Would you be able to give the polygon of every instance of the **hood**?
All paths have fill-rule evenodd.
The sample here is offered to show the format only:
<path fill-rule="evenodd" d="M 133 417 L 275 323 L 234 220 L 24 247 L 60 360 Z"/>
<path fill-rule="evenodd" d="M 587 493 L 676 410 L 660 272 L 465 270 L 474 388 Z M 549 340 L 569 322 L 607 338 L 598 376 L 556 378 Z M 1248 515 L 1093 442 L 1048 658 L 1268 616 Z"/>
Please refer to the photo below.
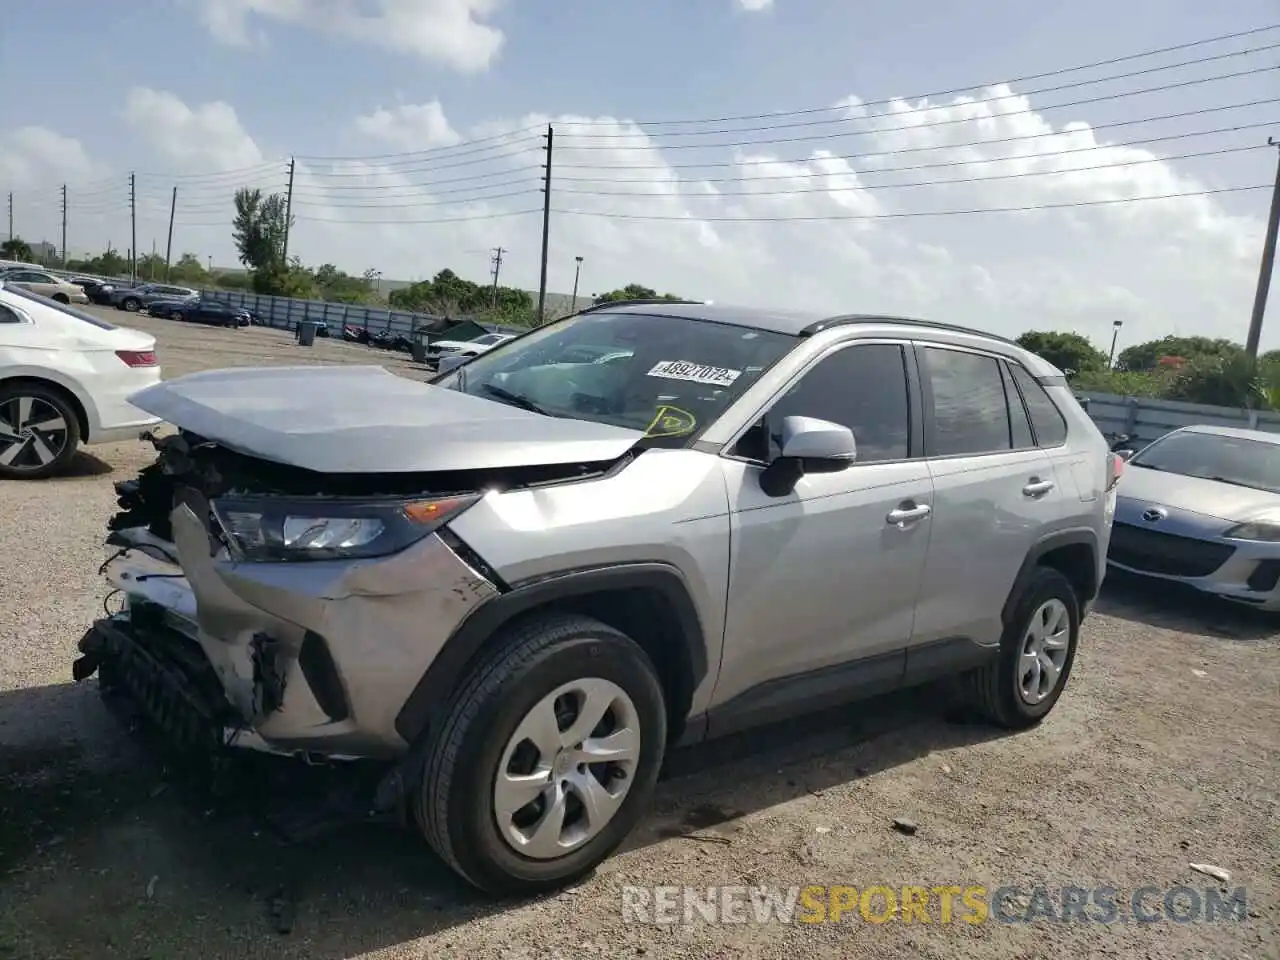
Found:
<path fill-rule="evenodd" d="M 643 435 L 640 431 L 587 421 L 547 417 L 490 400 L 399 377 L 378 366 L 310 366 L 304 367 L 244 368 L 208 371 L 158 383 L 128 397 L 131 404 L 173 425 L 243 454 L 322 473 L 411 473 L 609 461 L 624 455 Z"/>
<path fill-rule="evenodd" d="M 1228 521 L 1241 521 L 1251 519 L 1265 512 L 1274 511 L 1280 513 L 1280 495 L 1268 492 L 1216 481 L 1130 466 L 1126 468 L 1118 488 L 1119 498 L 1173 508 Z"/>

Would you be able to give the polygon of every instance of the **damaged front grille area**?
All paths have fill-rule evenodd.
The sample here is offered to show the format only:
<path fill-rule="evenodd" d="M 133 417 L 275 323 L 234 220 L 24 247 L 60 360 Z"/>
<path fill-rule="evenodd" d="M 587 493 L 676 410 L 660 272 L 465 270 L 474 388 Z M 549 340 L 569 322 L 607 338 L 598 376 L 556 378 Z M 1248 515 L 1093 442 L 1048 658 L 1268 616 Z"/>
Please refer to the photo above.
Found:
<path fill-rule="evenodd" d="M 134 601 L 125 613 L 97 621 L 79 642 L 82 655 L 73 665 L 73 678 L 81 682 L 97 672 L 105 695 L 123 694 L 179 752 L 206 755 L 217 754 L 226 744 L 226 731 L 236 725 L 217 676 L 198 644 L 169 626 L 165 620 L 165 611 L 160 606 Z"/>

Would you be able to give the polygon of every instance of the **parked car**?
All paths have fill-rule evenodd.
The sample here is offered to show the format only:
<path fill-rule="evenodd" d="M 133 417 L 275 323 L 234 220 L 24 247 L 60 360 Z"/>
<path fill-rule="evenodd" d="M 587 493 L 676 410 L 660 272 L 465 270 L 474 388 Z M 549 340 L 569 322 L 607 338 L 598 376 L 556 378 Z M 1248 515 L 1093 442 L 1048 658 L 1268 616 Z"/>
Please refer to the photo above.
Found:
<path fill-rule="evenodd" d="M 108 281 L 92 278 L 77 277 L 71 278 L 69 282 L 81 288 L 90 302 L 99 305 L 112 305 L 112 295 L 116 285 Z"/>
<path fill-rule="evenodd" d="M 470 340 L 436 340 L 427 345 L 428 362 L 433 360 L 438 361 L 446 356 L 457 355 L 467 357 L 477 356 L 513 338 L 511 334 L 489 333 Z"/>
<path fill-rule="evenodd" d="M 148 313 L 153 316 L 172 319 L 176 321 L 187 321 L 209 325 L 237 328 L 250 325 L 250 318 L 248 312 L 242 308 L 232 306 L 224 302 L 204 297 L 198 297 L 181 300 L 166 300 L 154 301 L 148 308 Z"/>
<path fill-rule="evenodd" d="M 1030 728 L 1048 715 L 1068 683 L 1080 629 L 1102 583 L 1121 462 L 1073 398 L 1060 371 L 1010 341 L 958 327 L 880 317 L 801 315 L 678 302 L 604 304 L 504 343 L 427 385 L 369 366 L 215 370 L 167 381 L 136 394 L 134 403 L 179 429 L 158 443 L 159 460 L 125 483 L 109 542 L 124 553 L 105 567 L 110 584 L 129 596 L 127 612 L 100 620 L 83 637 L 75 678 L 101 671 L 108 689 L 133 700 L 190 755 L 228 743 L 305 756 L 382 761 L 387 776 L 358 809 L 399 812 L 470 883 L 494 893 L 550 889 L 581 877 L 608 856 L 644 816 L 667 749 L 903 686 L 954 677 L 976 710 L 1004 728 Z M 627 362 L 564 363 L 582 343 L 608 345 Z"/>
<path fill-rule="evenodd" d="M 133 438 L 160 421 L 128 403 L 126 397 L 160 380 L 160 371 L 155 352 L 155 337 L 138 331 L 116 327 L 90 314 L 0 280 L 0 479 L 41 479 L 65 468 L 80 445 L 106 443 Z"/>
<path fill-rule="evenodd" d="M 46 271 L 26 268 L 16 268 L 4 271 L 0 276 L 7 286 L 24 289 L 63 304 L 76 303 L 85 304 L 90 300 L 82 288 Z"/>
<path fill-rule="evenodd" d="M 146 308 L 152 303 L 159 300 L 187 299 L 199 295 L 199 291 L 188 288 L 163 284 L 145 283 L 140 285 L 114 290 L 112 297 L 113 306 L 128 312 L 137 312 Z"/>
<path fill-rule="evenodd" d="M 1127 572 L 1185 584 L 1207 593 L 1274 613 L 1280 609 L 1280 436 L 1262 431 L 1201 425 L 1176 429 L 1138 451 L 1122 451 L 1129 467 L 1119 487 L 1114 530 L 1107 559 L 1111 566 Z"/>

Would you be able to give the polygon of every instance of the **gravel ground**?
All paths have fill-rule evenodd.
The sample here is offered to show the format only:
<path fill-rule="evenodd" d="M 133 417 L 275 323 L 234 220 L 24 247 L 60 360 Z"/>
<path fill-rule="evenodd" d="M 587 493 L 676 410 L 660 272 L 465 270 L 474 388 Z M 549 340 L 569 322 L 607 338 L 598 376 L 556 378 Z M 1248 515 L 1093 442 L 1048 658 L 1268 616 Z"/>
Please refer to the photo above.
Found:
<path fill-rule="evenodd" d="M 93 687 L 68 682 L 75 642 L 101 608 L 101 532 L 114 503 L 110 484 L 150 461 L 149 449 L 131 442 L 96 449 L 64 480 L 0 488 L 0 958 L 227 958 L 622 957 L 1041 957 L 1276 958 L 1280 883 L 1280 645 L 1275 627 L 1242 612 L 1132 583 L 1114 582 L 1088 623 L 1068 695 L 1041 728 L 1013 737 L 947 720 L 929 690 L 829 714 L 673 757 L 650 819 L 622 852 L 579 888 L 538 902 L 492 904 L 470 895 L 414 837 L 386 828 L 353 827 L 303 845 L 284 846 L 243 820 L 215 816 L 180 798 L 103 709 Z M 1055 900 L 1063 887 L 1116 886 L 1122 907 L 1139 887 L 1248 888 L 1245 920 L 1177 923 L 943 923 L 935 901 L 931 923 L 869 923 L 855 912 L 840 924 L 691 924 L 656 926 L 623 918 L 625 885 L 807 885 L 1045 886 Z M 400 358 L 323 340 L 308 352 L 277 331 L 203 329 L 132 317 L 129 324 L 155 332 L 167 375 L 227 365 L 383 361 L 396 372 L 420 376 Z M 1231 872 L 1227 884 L 1191 871 L 1190 863 L 1213 863 Z M 915 823 L 913 836 L 893 828 L 895 817 Z"/>

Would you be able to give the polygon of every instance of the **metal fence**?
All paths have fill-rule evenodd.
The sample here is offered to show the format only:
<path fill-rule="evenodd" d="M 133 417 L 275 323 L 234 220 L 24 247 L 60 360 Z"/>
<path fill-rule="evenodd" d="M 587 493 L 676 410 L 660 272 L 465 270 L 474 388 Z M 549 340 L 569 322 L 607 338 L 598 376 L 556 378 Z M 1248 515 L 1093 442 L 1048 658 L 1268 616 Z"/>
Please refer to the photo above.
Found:
<path fill-rule="evenodd" d="M 1129 434 L 1135 447 L 1145 446 L 1177 427 L 1202 424 L 1246 428 L 1280 433 L 1280 412 L 1249 410 L 1147 398 L 1128 397 L 1108 394 L 1082 392 L 1079 396 L 1088 413 L 1104 434 Z"/>

